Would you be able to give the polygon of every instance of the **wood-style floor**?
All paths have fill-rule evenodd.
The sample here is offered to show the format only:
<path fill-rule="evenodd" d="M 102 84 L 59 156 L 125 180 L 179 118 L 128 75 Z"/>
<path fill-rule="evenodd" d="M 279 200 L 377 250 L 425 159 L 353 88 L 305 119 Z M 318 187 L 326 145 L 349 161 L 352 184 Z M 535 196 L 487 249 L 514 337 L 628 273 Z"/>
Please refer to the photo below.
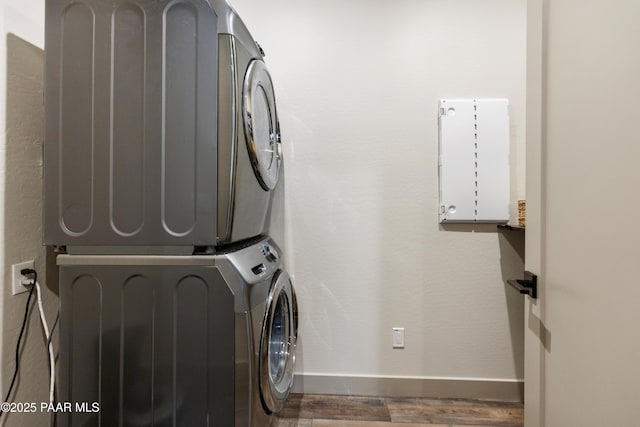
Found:
<path fill-rule="evenodd" d="M 279 427 L 447 427 L 523 427 L 524 412 L 522 403 L 458 399 L 396 398 L 324 395 L 297 395 L 291 395 L 276 424 Z"/>

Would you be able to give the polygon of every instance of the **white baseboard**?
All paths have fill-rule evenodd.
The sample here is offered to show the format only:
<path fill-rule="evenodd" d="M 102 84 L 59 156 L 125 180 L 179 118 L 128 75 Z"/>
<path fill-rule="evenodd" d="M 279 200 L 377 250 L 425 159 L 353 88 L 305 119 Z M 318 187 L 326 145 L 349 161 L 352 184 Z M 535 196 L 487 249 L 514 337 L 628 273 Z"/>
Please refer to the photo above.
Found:
<path fill-rule="evenodd" d="M 296 374 L 293 387 L 292 393 L 354 395 L 396 397 L 458 398 L 481 399 L 522 402 L 524 397 L 524 382 L 520 380 L 506 380 L 459 378 L 407 377 L 383 377 L 315 374 Z"/>

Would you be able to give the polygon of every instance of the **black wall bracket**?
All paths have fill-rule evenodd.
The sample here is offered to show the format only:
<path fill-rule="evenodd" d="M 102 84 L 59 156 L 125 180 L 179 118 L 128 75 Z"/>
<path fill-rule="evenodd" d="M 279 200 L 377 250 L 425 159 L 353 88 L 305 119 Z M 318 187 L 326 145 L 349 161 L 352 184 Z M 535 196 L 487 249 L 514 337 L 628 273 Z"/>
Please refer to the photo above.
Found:
<path fill-rule="evenodd" d="M 507 280 L 507 283 L 514 288 L 520 292 L 518 293 L 530 295 L 530 298 L 537 299 L 537 276 L 531 272 L 525 271 L 524 274 L 524 279 Z"/>

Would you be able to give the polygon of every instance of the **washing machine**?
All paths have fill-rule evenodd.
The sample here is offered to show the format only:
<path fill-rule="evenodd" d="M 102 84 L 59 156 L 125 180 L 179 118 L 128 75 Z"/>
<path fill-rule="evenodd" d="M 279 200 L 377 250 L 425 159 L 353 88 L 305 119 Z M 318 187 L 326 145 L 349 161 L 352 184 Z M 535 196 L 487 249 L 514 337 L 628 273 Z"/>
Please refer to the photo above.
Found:
<path fill-rule="evenodd" d="M 219 244 L 225 244 L 267 233 L 273 191 L 277 185 L 281 163 L 281 138 L 273 85 L 269 72 L 263 59 L 264 53 L 235 11 L 224 1 L 213 1 L 214 7 L 219 12 L 218 59 L 218 233 Z"/>
<path fill-rule="evenodd" d="M 295 291 L 290 276 L 282 267 L 279 249 L 269 237 L 244 249 L 217 256 L 216 264 L 235 295 L 235 426 L 267 427 L 275 421 L 275 416 L 283 407 L 293 385 L 298 325 L 298 309 Z"/>
<path fill-rule="evenodd" d="M 98 403 L 100 410 L 66 412 L 58 414 L 58 425 L 114 426 L 120 425 L 145 427 L 175 425 L 183 426 L 264 427 L 271 425 L 290 392 L 293 383 L 298 320 L 296 296 L 290 277 L 283 268 L 279 249 L 270 238 L 258 238 L 223 254 L 195 256 L 97 255 L 59 255 L 56 260 L 60 268 L 60 308 L 58 401 L 81 405 L 87 402 Z"/>

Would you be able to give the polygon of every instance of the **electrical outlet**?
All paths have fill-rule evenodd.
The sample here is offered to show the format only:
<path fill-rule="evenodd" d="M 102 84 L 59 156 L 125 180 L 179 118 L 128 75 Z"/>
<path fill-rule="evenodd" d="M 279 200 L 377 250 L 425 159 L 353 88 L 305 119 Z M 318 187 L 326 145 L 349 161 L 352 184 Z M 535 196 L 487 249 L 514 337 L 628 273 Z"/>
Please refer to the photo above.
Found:
<path fill-rule="evenodd" d="M 393 329 L 392 327 L 393 337 L 393 348 L 404 348 L 405 346 L 405 331 L 404 327 L 394 327 Z"/>
<path fill-rule="evenodd" d="M 21 270 L 26 268 L 30 269 L 34 269 L 34 260 L 28 261 L 12 265 L 12 294 L 16 295 L 20 293 L 27 292 L 31 289 L 25 286 L 20 283 L 24 280 L 28 280 L 29 278 L 21 274 Z"/>

